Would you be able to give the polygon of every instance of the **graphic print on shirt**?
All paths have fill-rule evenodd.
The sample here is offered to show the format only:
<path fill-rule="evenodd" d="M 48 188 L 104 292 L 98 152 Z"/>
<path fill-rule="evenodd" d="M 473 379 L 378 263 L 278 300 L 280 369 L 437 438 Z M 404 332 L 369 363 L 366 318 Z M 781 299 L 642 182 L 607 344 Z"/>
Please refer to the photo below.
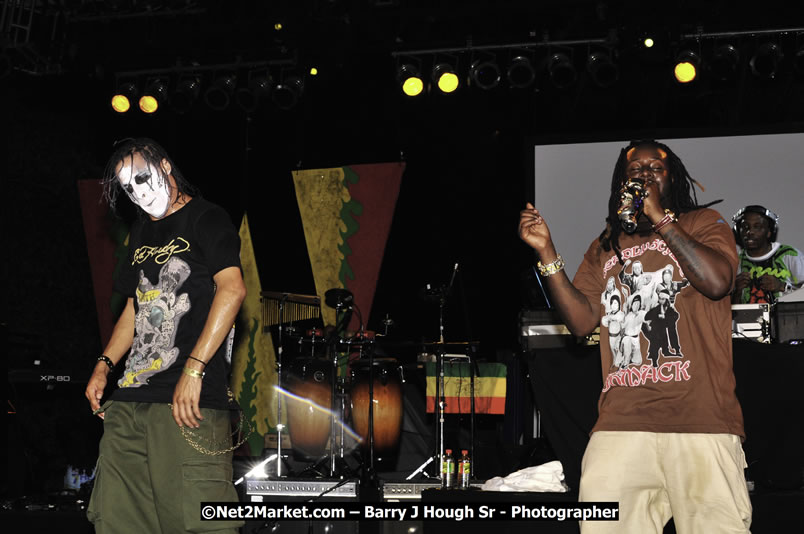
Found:
<path fill-rule="evenodd" d="M 749 272 L 752 284 L 743 289 L 740 303 L 766 303 L 773 304 L 782 293 L 780 292 L 775 293 L 766 291 L 760 287 L 760 279 L 764 276 L 771 276 L 777 278 L 783 285 L 787 282 L 799 282 L 785 263 L 785 256 L 798 256 L 798 251 L 789 245 L 780 245 L 771 256 L 760 261 L 749 258 L 744 249 L 739 255 L 740 266 L 737 272 Z"/>
<path fill-rule="evenodd" d="M 676 299 L 689 282 L 685 277 L 678 281 L 673 280 L 676 268 L 671 262 L 658 271 L 644 272 L 642 261 L 627 259 L 618 274 L 608 277 L 605 289 L 601 295 L 601 300 L 605 313 L 601 320 L 601 327 L 608 329 L 609 345 L 612 355 L 612 368 L 604 381 L 604 392 L 614 386 L 636 386 L 651 382 L 667 382 L 673 380 L 688 380 L 688 361 L 684 361 L 684 354 L 678 338 L 677 325 L 680 315 L 675 305 Z M 671 260 L 676 261 L 663 242 L 624 251 L 623 257 L 636 257 L 650 250 L 668 251 Z M 613 267 L 617 263 L 607 262 L 607 267 Z"/>
<path fill-rule="evenodd" d="M 170 367 L 179 355 L 179 350 L 175 345 L 176 334 L 181 317 L 190 309 L 191 305 L 187 293 L 177 294 L 180 288 L 190 275 L 191 270 L 188 264 L 180 259 L 172 257 L 160 268 L 158 284 L 152 284 L 141 269 L 136 294 L 138 309 L 135 319 L 135 336 L 131 351 L 126 361 L 126 368 L 118 383 L 119 387 L 138 387 L 147 383 L 149 378 L 163 369 Z"/>

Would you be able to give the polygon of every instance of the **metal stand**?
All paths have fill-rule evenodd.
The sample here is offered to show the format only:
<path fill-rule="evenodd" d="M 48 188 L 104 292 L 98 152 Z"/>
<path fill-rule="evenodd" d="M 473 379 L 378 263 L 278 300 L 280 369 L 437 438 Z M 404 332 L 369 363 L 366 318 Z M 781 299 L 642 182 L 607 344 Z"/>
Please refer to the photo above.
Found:
<path fill-rule="evenodd" d="M 476 363 L 470 353 L 474 351 L 477 343 L 426 343 L 422 345 L 422 351 L 436 354 L 436 388 L 435 395 L 437 404 L 434 412 L 436 419 L 435 439 L 438 450 L 412 473 L 405 478 L 409 480 L 421 473 L 426 475 L 425 468 L 431 463 L 437 460 L 439 472 L 443 464 L 445 448 L 445 429 L 444 429 L 446 409 L 444 358 L 448 351 L 463 352 L 462 356 L 452 355 L 456 359 L 466 359 L 470 369 L 470 445 L 469 449 L 473 464 L 477 464 L 474 455 L 475 431 L 475 401 L 474 397 L 475 387 Z"/>
<path fill-rule="evenodd" d="M 278 346 L 276 362 L 277 378 L 277 384 L 281 389 L 282 379 L 282 369 L 283 341 L 283 331 L 284 305 L 288 295 L 284 293 L 279 302 L 279 315 L 280 321 L 278 327 Z M 276 466 L 276 477 L 282 478 L 282 433 L 284 426 L 282 423 L 282 397 L 281 392 L 277 390 L 277 443 Z"/>
<path fill-rule="evenodd" d="M 282 388 L 282 375 L 284 343 L 283 333 L 286 323 L 295 321 L 320 317 L 320 299 L 316 296 L 301 295 L 283 292 L 271 292 L 265 291 L 260 293 L 263 300 L 263 330 L 268 333 L 270 326 L 278 325 L 277 355 L 276 359 L 277 387 Z M 277 437 L 276 476 L 282 478 L 282 435 L 284 428 L 282 421 L 282 393 L 277 389 Z M 287 309 L 290 304 L 291 310 Z"/>
<path fill-rule="evenodd" d="M 368 424 L 369 464 L 367 468 L 364 463 L 361 475 L 361 491 L 367 491 L 378 494 L 379 486 L 374 467 L 375 460 L 374 449 L 374 350 L 368 349 L 369 361 L 368 391 L 369 395 Z M 341 312 L 346 313 L 346 310 L 356 310 L 360 318 L 360 328 L 358 336 L 355 338 L 361 352 L 361 360 L 363 347 L 368 344 L 368 340 L 360 339 L 363 334 L 363 321 L 359 309 L 354 303 L 354 296 L 349 290 L 342 288 L 332 288 L 325 293 L 325 303 L 329 306 L 336 309 L 336 317 L 335 334 L 339 335 L 339 316 Z M 331 447 L 331 472 L 334 476 L 335 470 L 334 447 Z M 337 363 L 337 351 L 333 351 L 335 355 L 333 361 Z M 343 319 L 344 323 L 348 322 L 348 316 L 344 315 Z M 334 439 L 334 426 L 331 432 L 332 439 Z"/>
<path fill-rule="evenodd" d="M 336 418 L 338 398 L 337 392 L 338 356 L 337 344 L 339 340 L 338 324 L 340 315 L 343 311 L 344 304 L 339 300 L 335 306 L 336 312 L 336 323 L 335 328 L 332 333 L 332 337 L 327 345 L 330 355 L 332 364 L 331 375 L 331 389 L 330 442 L 330 465 L 329 472 L 331 479 L 337 476 L 338 467 L 336 463 Z M 343 459 L 343 429 L 341 425 L 340 442 L 340 458 Z M 341 402 L 341 408 L 343 408 L 343 403 Z M 341 415 L 344 413 L 341 409 Z"/>

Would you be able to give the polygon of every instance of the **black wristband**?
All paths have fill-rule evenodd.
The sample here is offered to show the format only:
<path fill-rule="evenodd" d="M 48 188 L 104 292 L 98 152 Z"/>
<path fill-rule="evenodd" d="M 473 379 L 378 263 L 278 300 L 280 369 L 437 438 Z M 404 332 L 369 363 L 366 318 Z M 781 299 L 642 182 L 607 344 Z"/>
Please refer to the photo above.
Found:
<path fill-rule="evenodd" d="M 97 361 L 101 361 L 105 363 L 111 369 L 109 370 L 114 370 L 115 365 L 110 358 L 105 355 L 101 354 L 97 359 Z"/>
<path fill-rule="evenodd" d="M 191 355 L 188 355 L 188 358 L 191 359 L 195 360 L 201 363 L 206 367 L 207 363 Z"/>

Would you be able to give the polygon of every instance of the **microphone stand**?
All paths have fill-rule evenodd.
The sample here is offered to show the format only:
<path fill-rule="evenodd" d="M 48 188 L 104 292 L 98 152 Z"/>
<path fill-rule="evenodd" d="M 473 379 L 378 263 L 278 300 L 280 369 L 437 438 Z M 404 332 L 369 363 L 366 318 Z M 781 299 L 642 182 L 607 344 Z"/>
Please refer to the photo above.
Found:
<path fill-rule="evenodd" d="M 276 362 L 277 374 L 277 387 L 282 388 L 282 368 L 283 344 L 283 320 L 284 308 L 288 295 L 284 293 L 279 302 L 279 315 L 278 338 L 277 363 Z M 283 429 L 282 418 L 282 395 L 280 391 L 277 391 L 277 444 L 276 467 L 276 472 L 277 478 L 282 478 L 282 433 Z"/>
<path fill-rule="evenodd" d="M 338 351 L 336 346 L 340 337 L 339 332 L 339 322 L 342 320 L 341 315 L 344 304 L 341 300 L 338 300 L 335 307 L 336 313 L 335 327 L 331 334 L 331 337 L 327 345 L 331 353 L 332 364 L 331 375 L 331 388 L 330 443 L 330 477 L 335 479 L 336 471 L 336 460 L 335 447 L 336 425 L 335 419 L 337 396 Z"/>

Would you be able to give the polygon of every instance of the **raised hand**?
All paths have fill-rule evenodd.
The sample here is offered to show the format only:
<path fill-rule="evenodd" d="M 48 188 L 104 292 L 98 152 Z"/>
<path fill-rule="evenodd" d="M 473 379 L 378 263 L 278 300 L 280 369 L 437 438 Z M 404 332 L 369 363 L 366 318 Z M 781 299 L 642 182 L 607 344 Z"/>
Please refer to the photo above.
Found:
<path fill-rule="evenodd" d="M 543 262 L 548 262 L 555 259 L 555 252 L 549 228 L 540 213 L 532 204 L 528 202 L 525 209 L 520 211 L 519 230 L 519 236 L 523 241 L 536 250 Z"/>

